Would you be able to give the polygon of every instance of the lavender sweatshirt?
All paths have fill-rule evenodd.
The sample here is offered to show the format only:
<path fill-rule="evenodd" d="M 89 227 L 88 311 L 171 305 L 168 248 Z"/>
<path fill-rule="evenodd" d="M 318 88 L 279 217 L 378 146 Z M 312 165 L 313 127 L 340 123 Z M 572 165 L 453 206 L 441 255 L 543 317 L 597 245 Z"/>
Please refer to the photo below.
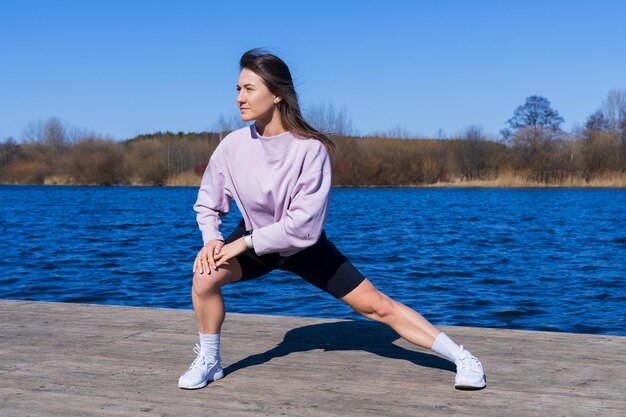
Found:
<path fill-rule="evenodd" d="M 233 197 L 243 216 L 247 230 L 253 230 L 252 236 L 255 252 L 259 255 L 276 252 L 283 256 L 290 256 L 316 243 L 321 235 L 328 214 L 331 179 L 331 167 L 329 155 L 325 147 L 319 140 L 301 138 L 287 132 L 271 137 L 264 137 L 258 134 L 255 124 L 232 132 L 224 138 L 212 155 L 203 177 L 194 208 L 197 214 L 197 220 L 205 244 L 214 239 L 224 239 L 221 230 L 221 218 L 229 212 Z"/>

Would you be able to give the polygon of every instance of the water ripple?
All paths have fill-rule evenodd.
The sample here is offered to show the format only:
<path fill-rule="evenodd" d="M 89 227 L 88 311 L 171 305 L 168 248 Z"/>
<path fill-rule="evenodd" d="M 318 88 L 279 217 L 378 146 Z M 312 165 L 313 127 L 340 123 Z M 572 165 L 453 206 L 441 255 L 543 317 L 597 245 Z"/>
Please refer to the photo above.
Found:
<path fill-rule="evenodd" d="M 626 335 L 624 308 L 626 300 L 626 238 L 623 227 L 626 222 L 626 190 L 424 189 L 333 189 L 326 233 L 351 261 L 386 294 L 418 310 L 436 324 Z M 190 309 L 191 264 L 201 242 L 192 208 L 197 192 L 194 188 L 0 186 L 0 253 L 0 298 L 181 308 Z M 339 318 L 359 318 L 352 310 L 290 273 L 276 271 L 258 279 L 226 286 L 224 290 L 228 311 L 259 314 L 283 314 Z M 234 228 L 240 217 L 235 204 L 223 224 L 226 233 Z"/>

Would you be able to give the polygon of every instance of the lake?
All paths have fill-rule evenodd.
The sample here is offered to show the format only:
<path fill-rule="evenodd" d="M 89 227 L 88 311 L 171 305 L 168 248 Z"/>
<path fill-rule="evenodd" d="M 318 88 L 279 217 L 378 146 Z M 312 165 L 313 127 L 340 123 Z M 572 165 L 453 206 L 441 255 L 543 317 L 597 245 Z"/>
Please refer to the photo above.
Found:
<path fill-rule="evenodd" d="M 326 231 L 329 238 L 381 291 L 417 310 L 435 324 L 622 335 L 626 335 L 626 189 L 545 189 L 381 188 L 351 189 L 333 188 Z M 190 294 L 192 261 L 202 244 L 193 209 L 197 188 L 17 186 L 0 186 L 0 298 L 192 309 Z M 223 288 L 228 312 L 342 318 L 361 318 L 348 307 L 289 272 L 277 271 L 255 280 L 229 285 Z M 224 218 L 223 229 L 226 236 L 241 218 L 234 202 L 231 212 Z"/>

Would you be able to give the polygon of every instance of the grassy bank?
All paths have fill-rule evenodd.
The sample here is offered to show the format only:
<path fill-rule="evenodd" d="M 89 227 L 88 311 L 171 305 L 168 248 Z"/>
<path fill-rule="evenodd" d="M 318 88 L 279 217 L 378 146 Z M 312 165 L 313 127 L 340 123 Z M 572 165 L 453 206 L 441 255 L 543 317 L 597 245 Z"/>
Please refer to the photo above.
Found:
<path fill-rule="evenodd" d="M 455 179 L 457 180 L 446 181 L 423 185 L 425 187 L 436 187 L 499 188 L 626 188 L 626 173 L 612 173 L 588 178 L 578 175 L 571 175 L 552 181 L 540 182 L 521 174 L 512 173 L 508 173 L 494 178 L 471 180 Z"/>
<path fill-rule="evenodd" d="M 370 184 L 366 185 L 334 184 L 334 187 L 343 188 L 438 188 L 455 187 L 478 188 L 626 188 L 626 173 L 619 173 L 615 172 L 603 175 L 599 175 L 589 178 L 579 175 L 567 175 L 542 181 L 538 181 L 530 176 L 521 173 L 506 172 L 495 177 L 482 179 L 468 180 L 461 178 L 452 178 L 445 181 L 438 181 L 427 184 L 420 183 L 412 184 Z M 201 177 L 191 171 L 169 176 L 164 182 L 163 186 L 200 187 Z M 43 185 L 81 186 L 82 185 L 93 186 L 99 184 L 79 183 L 71 178 L 56 176 L 44 178 Z M 121 186 L 154 186 L 154 184 L 145 182 L 135 177 L 126 183 L 115 184 Z M 5 182 L 0 182 L 0 185 L 28 185 L 27 183 Z"/>
<path fill-rule="evenodd" d="M 570 175 L 544 182 L 533 180 L 530 176 L 520 173 L 506 172 L 496 177 L 477 180 L 452 179 L 448 181 L 440 181 L 430 184 L 374 185 L 369 185 L 366 187 L 397 187 L 416 188 L 420 187 L 439 188 L 451 187 L 484 188 L 626 188 L 626 173 L 613 173 L 589 178 L 579 175 Z M 176 175 L 166 179 L 165 186 L 189 186 L 198 187 L 202 178 L 191 172 Z M 360 187 L 336 185 L 334 186 L 341 187 L 359 188 Z"/>

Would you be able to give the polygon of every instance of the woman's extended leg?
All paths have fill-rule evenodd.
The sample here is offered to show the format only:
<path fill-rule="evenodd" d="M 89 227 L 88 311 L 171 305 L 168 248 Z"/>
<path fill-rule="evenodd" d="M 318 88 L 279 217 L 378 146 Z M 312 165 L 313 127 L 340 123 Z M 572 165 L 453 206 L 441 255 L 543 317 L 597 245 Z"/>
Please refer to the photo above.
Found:
<path fill-rule="evenodd" d="M 369 318 L 386 324 L 393 328 L 398 334 L 410 342 L 425 348 L 431 349 L 435 339 L 441 332 L 421 315 L 414 310 L 392 299 L 375 288 L 369 280 L 365 279 L 359 286 L 341 299 L 359 313 Z"/>
<path fill-rule="evenodd" d="M 417 312 L 410 308 L 392 299 L 375 288 L 369 280 L 364 279 L 356 288 L 340 299 L 365 317 L 387 324 L 393 328 L 398 334 L 410 342 L 425 348 L 432 349 L 455 363 L 457 367 L 457 374 L 455 380 L 455 387 L 461 389 L 479 389 L 485 387 L 486 381 L 482 365 L 478 359 L 460 347 Z"/>

